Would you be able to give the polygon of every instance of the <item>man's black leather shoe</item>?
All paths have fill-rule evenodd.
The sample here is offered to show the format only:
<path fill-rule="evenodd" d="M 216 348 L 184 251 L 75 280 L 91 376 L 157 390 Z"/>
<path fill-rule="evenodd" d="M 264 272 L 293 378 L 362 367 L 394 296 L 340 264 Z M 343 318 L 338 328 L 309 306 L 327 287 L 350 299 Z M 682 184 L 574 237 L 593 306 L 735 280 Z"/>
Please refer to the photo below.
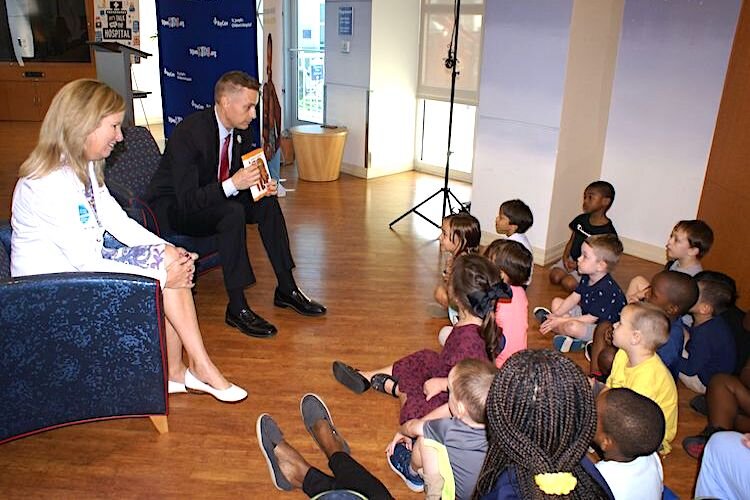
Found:
<path fill-rule="evenodd" d="M 243 333 L 249 336 L 259 338 L 268 338 L 274 336 L 277 331 L 276 327 L 268 322 L 248 308 L 242 309 L 238 315 L 233 314 L 227 307 L 225 318 L 225 322 L 229 325 L 238 329 Z"/>
<path fill-rule="evenodd" d="M 321 304 L 309 298 L 298 288 L 288 294 L 280 291 L 277 287 L 274 296 L 274 305 L 278 307 L 291 308 L 300 314 L 308 316 L 320 316 L 326 314 L 326 308 Z"/>

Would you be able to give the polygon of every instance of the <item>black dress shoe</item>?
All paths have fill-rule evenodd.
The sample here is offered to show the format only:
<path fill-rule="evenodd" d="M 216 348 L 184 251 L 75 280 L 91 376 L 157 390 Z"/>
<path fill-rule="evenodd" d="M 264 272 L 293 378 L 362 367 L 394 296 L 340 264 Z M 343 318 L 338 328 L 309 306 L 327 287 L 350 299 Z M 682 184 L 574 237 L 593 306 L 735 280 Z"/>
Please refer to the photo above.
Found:
<path fill-rule="evenodd" d="M 238 315 L 233 314 L 227 307 L 225 318 L 225 322 L 229 325 L 238 329 L 243 333 L 249 336 L 260 338 L 268 338 L 274 336 L 277 331 L 276 327 L 268 322 L 248 308 L 242 309 Z"/>
<path fill-rule="evenodd" d="M 321 304 L 309 298 L 298 288 L 289 293 L 281 292 L 277 286 L 274 296 L 274 305 L 278 307 L 291 308 L 300 314 L 308 316 L 320 316 L 326 314 L 326 308 Z"/>

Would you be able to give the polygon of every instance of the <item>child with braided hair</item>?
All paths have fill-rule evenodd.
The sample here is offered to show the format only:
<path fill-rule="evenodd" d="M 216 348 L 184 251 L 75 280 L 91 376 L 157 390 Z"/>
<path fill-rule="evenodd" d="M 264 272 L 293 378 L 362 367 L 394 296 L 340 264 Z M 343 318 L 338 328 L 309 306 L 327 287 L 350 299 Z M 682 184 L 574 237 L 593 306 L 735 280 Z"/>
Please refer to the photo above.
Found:
<path fill-rule="evenodd" d="M 548 350 L 524 350 L 511 356 L 496 375 L 486 402 L 489 448 L 473 497 L 482 500 L 531 498 L 612 499 L 613 495 L 605 481 L 586 455 L 590 443 L 595 434 L 597 421 L 594 398 L 588 381 L 581 370 L 574 362 L 555 352 Z"/>
<path fill-rule="evenodd" d="M 498 300 L 511 301 L 512 293 L 509 286 L 500 279 L 499 271 L 492 262 L 480 255 L 468 254 L 458 257 L 454 263 L 449 286 L 450 299 L 458 306 L 459 318 L 440 353 L 426 349 L 411 354 L 386 367 L 371 371 L 360 371 L 339 361 L 333 362 L 333 374 L 338 381 L 356 393 L 362 393 L 372 387 L 381 392 L 397 397 L 401 400 L 400 423 L 419 418 L 441 407 L 445 407 L 445 413 L 434 418 L 448 417 L 447 405 L 448 399 L 447 388 L 448 372 L 461 360 L 471 358 L 493 361 L 505 345 L 495 320 L 495 308 Z"/>

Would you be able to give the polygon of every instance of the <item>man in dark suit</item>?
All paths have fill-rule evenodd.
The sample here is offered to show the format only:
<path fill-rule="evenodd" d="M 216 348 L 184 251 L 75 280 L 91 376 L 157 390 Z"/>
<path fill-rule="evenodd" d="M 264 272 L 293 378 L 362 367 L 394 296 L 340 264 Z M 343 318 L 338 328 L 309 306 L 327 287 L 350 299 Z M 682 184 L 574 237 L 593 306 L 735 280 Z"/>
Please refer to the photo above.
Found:
<path fill-rule="evenodd" d="M 222 75 L 215 87 L 215 106 L 190 115 L 176 127 L 168 141 L 161 163 L 151 182 L 147 201 L 151 204 L 160 225 L 176 232 L 196 236 L 216 235 L 229 302 L 226 312 L 226 323 L 251 336 L 268 338 L 276 333 L 276 328 L 251 310 L 245 299 L 244 289 L 256 281 L 246 248 L 246 224 L 258 224 L 261 238 L 279 283 L 274 295 L 274 305 L 281 307 L 290 307 L 302 315 L 317 316 L 325 314 L 325 307 L 309 298 L 297 287 L 291 272 L 294 267 L 285 221 L 276 196 L 276 181 L 271 181 L 268 195 L 255 202 L 247 190 L 261 178 L 257 166 L 242 168 L 241 156 L 253 149 L 252 139 L 248 129 L 250 122 L 256 118 L 256 108 L 259 98 L 259 81 L 242 72 L 234 71 Z"/>

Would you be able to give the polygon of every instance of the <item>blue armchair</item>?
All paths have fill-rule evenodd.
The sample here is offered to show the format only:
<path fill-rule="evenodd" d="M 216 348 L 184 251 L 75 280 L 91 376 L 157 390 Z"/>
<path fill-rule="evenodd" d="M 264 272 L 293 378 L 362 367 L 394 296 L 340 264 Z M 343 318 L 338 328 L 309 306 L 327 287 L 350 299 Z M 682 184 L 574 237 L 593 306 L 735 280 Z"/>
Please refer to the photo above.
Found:
<path fill-rule="evenodd" d="M 9 264 L 11 228 L 7 222 L 0 223 L 0 443 L 63 426 L 103 419 L 149 416 L 160 433 L 167 432 L 168 397 L 167 390 L 166 351 L 160 287 L 156 280 L 132 275 L 100 273 L 61 273 L 11 279 Z"/>

